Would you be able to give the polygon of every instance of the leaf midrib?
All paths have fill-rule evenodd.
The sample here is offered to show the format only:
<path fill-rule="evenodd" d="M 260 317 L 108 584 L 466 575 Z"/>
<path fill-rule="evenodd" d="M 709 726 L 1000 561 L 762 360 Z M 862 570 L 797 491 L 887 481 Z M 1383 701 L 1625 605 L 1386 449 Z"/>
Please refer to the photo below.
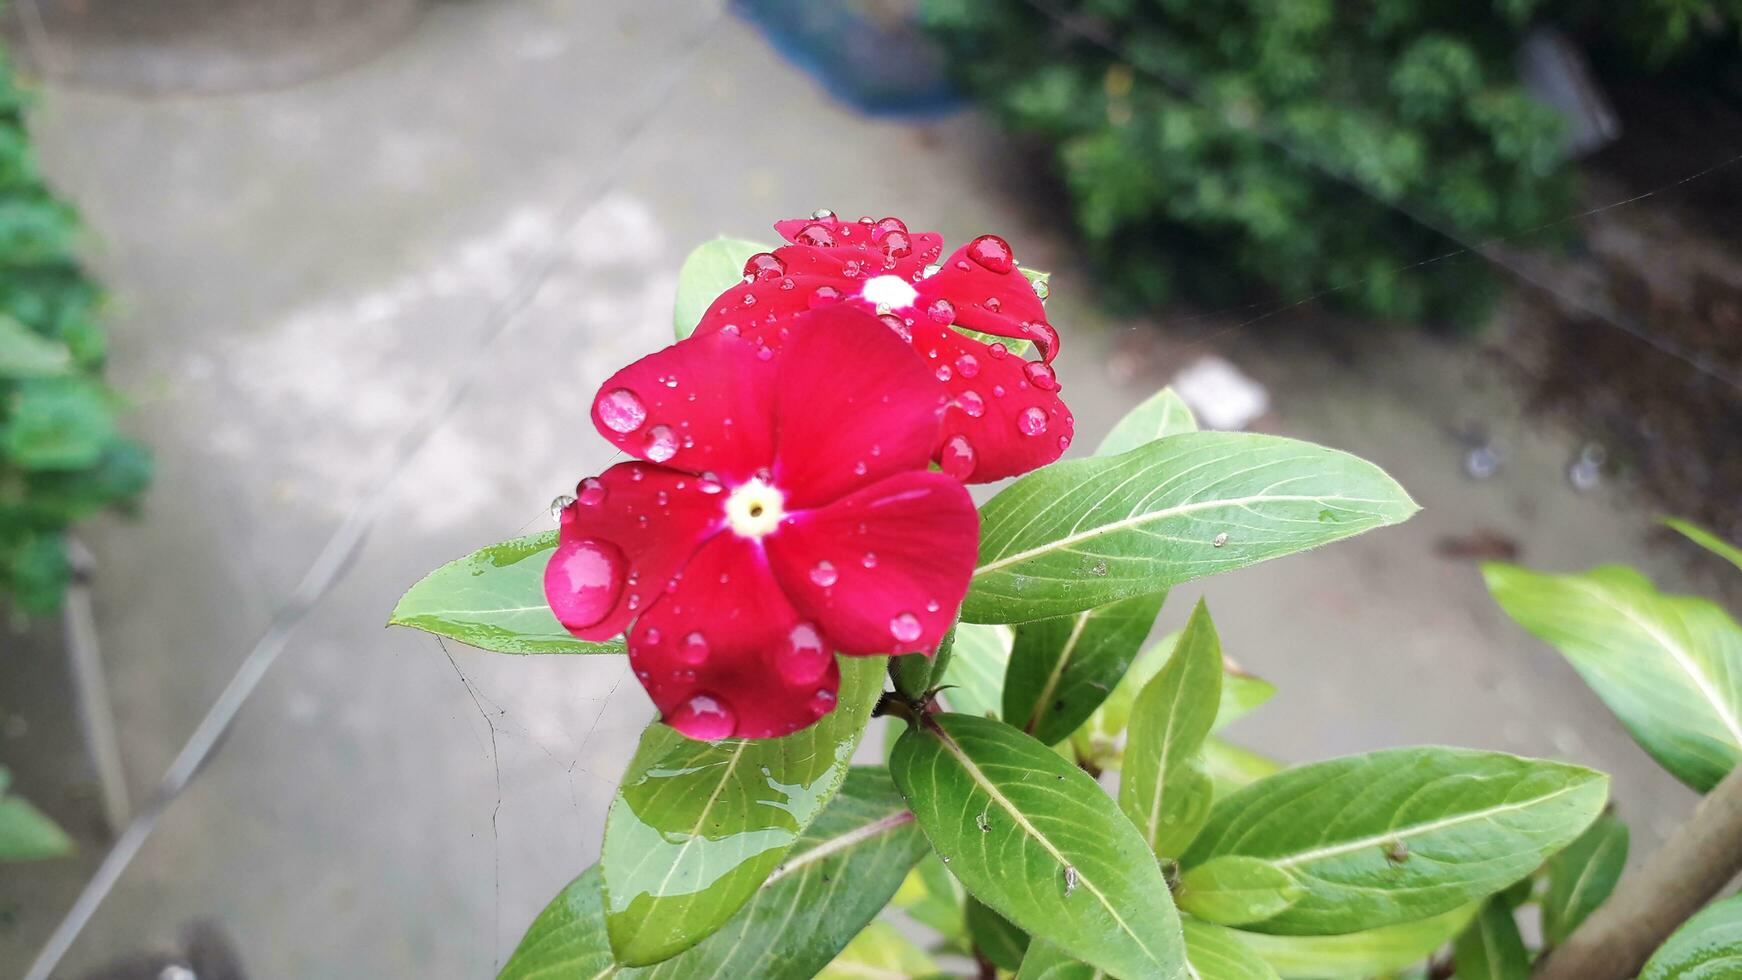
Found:
<path fill-rule="evenodd" d="M 1037 728 L 1051 701 L 1089 621 L 1095 610 L 1091 608 L 1079 614 L 1067 639 L 1060 656 L 1054 666 L 1031 713 L 1026 729 L 1029 734 L 1033 734 Z"/>

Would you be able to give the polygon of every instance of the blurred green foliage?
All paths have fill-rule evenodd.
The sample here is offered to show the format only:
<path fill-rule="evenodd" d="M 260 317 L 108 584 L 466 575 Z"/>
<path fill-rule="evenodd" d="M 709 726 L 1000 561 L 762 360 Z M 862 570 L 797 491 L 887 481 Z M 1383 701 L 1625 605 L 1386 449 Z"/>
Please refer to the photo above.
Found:
<path fill-rule="evenodd" d="M 102 294 L 86 276 L 75 254 L 81 226 L 74 211 L 50 192 L 37 170 L 22 115 L 27 102 L 10 64 L 0 52 L 0 593 L 24 611 L 50 611 L 58 606 L 70 575 L 65 536 L 69 525 L 106 507 L 131 504 L 149 481 L 151 462 L 146 450 L 117 431 L 118 396 L 100 381 L 106 341 L 96 318 Z"/>
<path fill-rule="evenodd" d="M 1324 302 L 1387 317 L 1469 323 L 1488 307 L 1495 286 L 1486 264 L 1468 254 L 1402 275 L 1393 270 L 1457 251 L 1459 245 L 1404 214 L 1395 204 L 1473 241 L 1511 234 L 1565 216 L 1574 202 L 1574 180 L 1560 158 L 1562 123 L 1557 114 L 1529 98 L 1516 82 L 1515 58 L 1536 0 L 1497 0 L 1492 5 L 1440 0 L 1078 0 L 924 0 L 922 16 L 946 46 L 962 79 L 1008 127 L 1051 148 L 1086 244 L 1116 296 L 1143 305 L 1179 296 L 1214 305 L 1303 298 L 1332 288 Z"/>

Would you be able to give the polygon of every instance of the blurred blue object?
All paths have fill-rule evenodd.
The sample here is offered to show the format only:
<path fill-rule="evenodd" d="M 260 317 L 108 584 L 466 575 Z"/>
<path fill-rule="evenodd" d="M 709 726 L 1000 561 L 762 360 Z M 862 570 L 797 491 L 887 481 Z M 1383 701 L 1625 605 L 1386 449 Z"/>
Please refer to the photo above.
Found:
<path fill-rule="evenodd" d="M 760 29 L 782 55 L 818 80 L 831 95 L 866 114 L 885 116 L 922 117 L 941 115 L 957 108 L 965 101 L 948 79 L 943 53 L 918 26 L 911 0 L 732 0 L 733 11 Z"/>

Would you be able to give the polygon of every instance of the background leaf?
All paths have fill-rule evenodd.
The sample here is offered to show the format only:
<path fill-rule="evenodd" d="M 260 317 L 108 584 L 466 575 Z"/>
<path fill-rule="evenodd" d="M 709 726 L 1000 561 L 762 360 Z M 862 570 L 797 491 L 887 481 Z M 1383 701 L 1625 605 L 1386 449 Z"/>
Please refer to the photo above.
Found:
<path fill-rule="evenodd" d="M 1047 939 L 1075 957 L 1118 976 L 1183 977 L 1185 968 L 1177 918 L 1162 873 L 1139 835 L 1092 778 L 1036 740 L 998 721 L 945 713 L 903 733 L 895 748 L 891 769 L 933 848 L 972 894 L 1037 939 Z"/>
<path fill-rule="evenodd" d="M 0 315 L 0 378 L 15 379 L 58 376 L 67 373 L 73 366 L 71 354 L 63 344 L 38 334 L 10 316 Z"/>
<path fill-rule="evenodd" d="M 1175 898 L 1182 910 L 1209 922 L 1230 926 L 1259 922 L 1279 915 L 1305 894 L 1305 889 L 1290 872 L 1262 859 L 1225 854 L 1183 872 Z"/>
<path fill-rule="evenodd" d="M 1491 899 L 1483 904 L 1473 920 L 1456 941 L 1454 947 L 1454 961 L 1458 980 L 1529 980 L 1530 960 L 1511 909 L 1500 901 Z"/>
<path fill-rule="evenodd" d="M 692 740 L 659 723 L 648 727 L 608 813 L 602 853 L 609 937 L 618 960 L 631 966 L 661 961 L 695 944 L 726 922 L 752 895 L 838 789 L 881 689 L 886 657 L 840 657 L 841 683 L 837 708 L 810 727 L 776 740 L 729 739 L 711 743 Z"/>
<path fill-rule="evenodd" d="M 1734 896 L 1709 906 L 1689 919 L 1652 956 L 1640 973 L 1639 980 L 1715 980 L 1742 975 L 1742 896 Z"/>
<path fill-rule="evenodd" d="M 1430 918 L 1346 934 L 1325 936 L 1279 936 L 1237 930 L 1238 938 L 1283 976 L 1340 980 L 1388 974 L 1424 960 L 1462 931 L 1474 916 L 1478 905 L 1472 904 Z"/>
<path fill-rule="evenodd" d="M 1126 414 L 1109 432 L 1095 450 L 1095 456 L 1115 456 L 1138 448 L 1154 440 L 1185 432 L 1197 431 L 1196 420 L 1186 403 L 1169 386 L 1156 393 Z"/>
<path fill-rule="evenodd" d="M 1442 748 L 1406 748 L 1357 755 L 1282 771 L 1217 802 L 1202 833 L 1184 859 L 1187 869 L 1229 853 L 1266 860 L 1293 875 L 1306 892 L 1282 914 L 1248 928 L 1283 934 L 1337 934 L 1429 917 L 1501 890 L 1529 874 L 1548 856 L 1574 840 L 1599 815 L 1608 794 L 1608 776 L 1580 767 L 1489 752 Z"/>
<path fill-rule="evenodd" d="M 1017 627 L 1003 691 L 1003 717 L 1050 746 L 1066 738 L 1093 713 L 1115 688 L 1130 667 L 1162 607 L 1166 592 L 1148 596 L 1139 596 L 1067 616 L 1025 623 Z"/>
<path fill-rule="evenodd" d="M 1742 549 L 1730 543 L 1711 531 L 1692 522 L 1675 518 L 1663 518 L 1663 523 L 1742 570 Z"/>
<path fill-rule="evenodd" d="M 852 940 L 838 958 L 816 975 L 819 980 L 876 980 L 880 978 L 903 978 L 931 976 L 940 973 L 937 964 L 922 950 L 891 924 L 881 921 L 873 921 L 856 937 Z"/>
<path fill-rule="evenodd" d="M 962 623 L 955 628 L 955 642 L 951 659 L 943 673 L 941 686 L 947 688 L 941 696 L 955 712 L 986 717 L 999 717 L 1014 634 L 1010 627 Z"/>
<path fill-rule="evenodd" d="M 1041 940 L 1033 940 L 1030 945 L 1014 980 L 1106 980 L 1106 972 L 1078 961 L 1056 946 Z"/>
<path fill-rule="evenodd" d="M 1634 570 L 1621 566 L 1602 566 L 1584 574 L 1552 575 L 1494 562 L 1483 569 L 1489 589 L 1502 608 L 1523 627 L 1560 651 L 1652 757 L 1679 779 L 1701 793 L 1711 789 L 1742 756 L 1742 630 L 1719 606 L 1700 598 L 1664 595 Z"/>
<path fill-rule="evenodd" d="M 1281 763 L 1213 736 L 1205 740 L 1203 748 L 1207 772 L 1213 784 L 1215 799 L 1223 798 L 1262 779 L 1281 771 L 1284 767 Z"/>
<path fill-rule="evenodd" d="M 1205 603 L 1198 602 L 1166 665 L 1141 691 L 1132 712 L 1122 766 L 1118 800 L 1121 808 L 1138 828 L 1157 857 L 1174 858 L 1184 852 L 1205 822 L 1212 802 L 1212 785 L 1200 750 L 1215 721 L 1220 706 L 1223 660 L 1220 644 Z"/>
<path fill-rule="evenodd" d="M 405 593 L 394 610 L 388 623 L 416 628 L 488 651 L 514 654 L 621 653 L 625 648 L 621 639 L 593 643 L 576 638 L 560 625 L 546 603 L 543 587 L 543 571 L 557 543 L 557 532 L 552 531 L 498 543 L 437 568 Z"/>
<path fill-rule="evenodd" d="M 965 917 L 966 894 L 934 853 L 927 853 L 909 873 L 892 902 L 910 918 L 939 934 L 946 948 L 966 954 L 970 948 Z"/>
<path fill-rule="evenodd" d="M 1558 945 L 1608 897 L 1615 887 L 1624 869 L 1629 848 L 1629 831 L 1625 823 L 1610 812 L 1598 818 L 1578 839 L 1550 859 L 1548 865 L 1548 889 L 1542 901 L 1543 935 L 1550 946 Z"/>
<path fill-rule="evenodd" d="M 1275 970 L 1242 941 L 1238 933 L 1215 925 L 1187 918 L 1182 925 L 1188 960 L 1196 977 L 1202 980 L 1278 980 Z"/>
<path fill-rule="evenodd" d="M 680 268 L 673 313 L 674 334 L 680 342 L 692 334 L 710 305 L 726 290 L 742 282 L 746 263 L 751 256 L 772 249 L 758 243 L 722 236 L 703 243 L 691 252 Z"/>
<path fill-rule="evenodd" d="M 60 857 L 73 853 L 73 841 L 52 821 L 24 799 L 9 792 L 10 773 L 0 766 L 0 863 L 28 861 Z"/>
<path fill-rule="evenodd" d="M 1183 582 L 1303 550 L 1406 519 L 1418 508 L 1403 489 L 1376 467 L 1354 456 L 1295 440 L 1249 433 L 1196 432 L 1179 434 L 1116 457 L 1067 460 L 1025 475 L 983 507 L 980 558 L 962 612 L 969 622 L 1020 622 L 1070 614 L 1136 595 L 1153 594 Z"/>
<path fill-rule="evenodd" d="M 976 899 L 968 897 L 965 908 L 965 919 L 973 947 L 995 966 L 1012 971 L 1020 969 L 1024 955 L 1030 943 L 1029 935 Z"/>

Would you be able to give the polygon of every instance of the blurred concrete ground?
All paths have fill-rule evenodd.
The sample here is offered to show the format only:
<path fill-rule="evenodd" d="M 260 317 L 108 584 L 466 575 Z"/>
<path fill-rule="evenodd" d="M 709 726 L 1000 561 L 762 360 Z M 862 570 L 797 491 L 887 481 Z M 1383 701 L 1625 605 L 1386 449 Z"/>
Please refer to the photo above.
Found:
<path fill-rule="evenodd" d="M 1566 758 L 1611 771 L 1639 853 L 1650 850 L 1694 798 L 1653 766 L 1558 658 L 1502 619 L 1469 563 L 1438 556 L 1439 539 L 1489 528 L 1517 539 L 1527 563 L 1556 570 L 1631 560 L 1668 587 L 1691 587 L 1673 558 L 1648 546 L 1649 517 L 1609 490 L 1577 496 L 1562 478 L 1575 438 L 1530 424 L 1482 353 L 1405 330 L 1363 332 L 1360 344 L 1318 342 L 1302 317 L 1285 332 L 1113 320 L 1100 313 L 1047 201 L 1009 168 L 1013 150 L 972 116 L 915 127 L 860 118 L 828 100 L 719 5 L 670 0 L 483 0 L 436 5 L 400 44 L 354 69 L 284 90 L 212 97 L 134 97 L 48 87 L 34 120 L 46 169 L 89 217 L 97 272 L 114 291 L 114 377 L 139 400 L 131 425 L 159 452 L 160 472 L 142 521 L 91 527 L 102 632 L 134 795 L 142 799 L 348 509 L 385 486 L 392 507 L 341 585 L 313 611 L 208 768 L 172 810 L 68 957 L 65 976 L 173 938 L 192 919 L 220 920 L 257 977 L 473 977 L 490 974 L 544 901 L 597 855 L 604 808 L 650 708 L 619 659 L 500 658 L 381 627 L 397 594 L 437 563 L 548 522 L 547 501 L 610 458 L 585 418 L 592 390 L 616 366 L 667 343 L 674 272 L 690 246 L 716 233 L 769 238 L 769 221 L 818 208 L 900 215 L 959 240 L 989 230 L 1006 235 L 1027 264 L 1055 270 L 1051 306 L 1066 338 L 1061 374 L 1087 449 L 1116 417 L 1191 359 L 1216 350 L 1271 387 L 1273 409 L 1259 427 L 1337 445 L 1385 465 L 1426 508 L 1408 525 L 1180 590 L 1162 617 L 1167 630 L 1205 593 L 1232 655 L 1282 688 L 1275 702 L 1233 731 L 1236 739 L 1292 762 L 1387 745 L 1445 742 Z M 102 850 L 68 721 L 57 637 L 42 628 L 7 640 L 0 682 L 1 758 L 20 770 L 19 787 L 80 830 L 87 852 L 76 861 L 7 868 L 0 880 L 0 976 L 21 972 Z M 480 371 L 469 398 L 389 485 L 394 444 L 467 369 Z M 1489 425 L 1508 456 L 1494 479 L 1466 480 L 1453 428 L 1472 418 Z M 498 343 L 479 347 L 503 299 L 548 258 L 551 277 Z"/>

